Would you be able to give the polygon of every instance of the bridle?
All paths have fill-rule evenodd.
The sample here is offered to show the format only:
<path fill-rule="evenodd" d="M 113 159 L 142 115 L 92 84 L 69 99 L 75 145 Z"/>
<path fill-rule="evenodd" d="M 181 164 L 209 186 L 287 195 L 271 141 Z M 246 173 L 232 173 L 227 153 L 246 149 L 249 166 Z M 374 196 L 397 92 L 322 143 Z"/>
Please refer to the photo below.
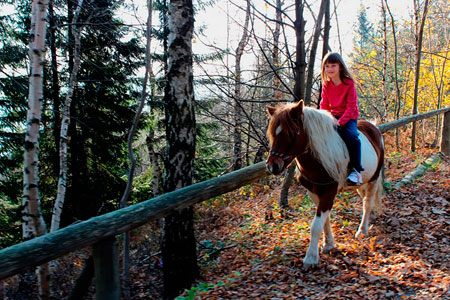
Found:
<path fill-rule="evenodd" d="M 292 161 L 297 155 L 292 155 L 284 153 L 277 152 L 275 151 L 271 151 L 270 154 L 271 155 L 281 158 L 283 161 L 287 161 L 288 160 Z M 290 143 L 287 148 L 287 153 L 290 153 L 292 149 L 295 145 L 297 141 L 297 138 L 300 134 L 300 129 L 297 129 L 296 136 L 294 136 L 294 137 Z"/>
<path fill-rule="evenodd" d="M 278 157 L 285 161 L 289 159 L 290 160 L 291 160 L 297 155 L 291 155 L 280 153 L 273 151 L 271 151 L 270 154 L 271 155 Z"/>

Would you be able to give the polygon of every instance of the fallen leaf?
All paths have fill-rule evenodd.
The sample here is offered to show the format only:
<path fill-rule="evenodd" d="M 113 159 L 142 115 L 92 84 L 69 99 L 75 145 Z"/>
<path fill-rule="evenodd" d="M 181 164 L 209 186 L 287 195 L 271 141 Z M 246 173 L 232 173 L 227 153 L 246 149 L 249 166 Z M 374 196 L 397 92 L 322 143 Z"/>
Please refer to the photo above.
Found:
<path fill-rule="evenodd" d="M 446 212 L 446 211 L 436 208 L 432 208 L 432 212 L 435 214 L 445 214 Z"/>

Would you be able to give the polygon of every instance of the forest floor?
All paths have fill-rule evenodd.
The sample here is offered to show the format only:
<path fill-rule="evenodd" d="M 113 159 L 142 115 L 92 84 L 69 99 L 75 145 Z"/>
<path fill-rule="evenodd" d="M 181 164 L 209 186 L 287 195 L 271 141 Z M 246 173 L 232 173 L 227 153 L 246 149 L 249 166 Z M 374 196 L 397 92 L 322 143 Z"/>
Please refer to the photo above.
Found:
<path fill-rule="evenodd" d="M 197 221 L 198 239 L 204 247 L 200 257 L 203 279 L 193 288 L 184 294 L 185 299 L 189 299 L 189 295 L 195 295 L 195 299 L 420 299 L 450 299 L 450 159 L 445 157 L 422 177 L 397 190 L 390 189 L 390 184 L 399 181 L 430 154 L 423 151 L 423 159 L 409 153 L 394 154 L 387 157 L 386 179 L 387 189 L 383 201 L 383 214 L 375 219 L 368 235 L 360 240 L 353 238 L 359 224 L 362 210 L 361 199 L 354 193 L 341 193 L 336 200 L 332 217 L 332 226 L 337 244 L 336 250 L 329 254 L 321 254 L 318 268 L 307 271 L 302 270 L 302 260 L 309 244 L 309 226 L 315 211 L 314 207 L 305 197 L 304 191 L 299 185 L 292 187 L 289 203 L 293 209 L 283 217 L 277 205 L 279 183 L 253 185 L 209 203 L 204 203 L 196 209 L 201 218 Z M 272 220 L 266 217 L 270 209 Z"/>
<path fill-rule="evenodd" d="M 196 235 L 199 245 L 199 264 L 202 277 L 195 286 L 176 299 L 402 299 L 450 299 L 450 158 L 444 156 L 421 177 L 397 190 L 392 189 L 393 185 L 414 169 L 433 153 L 436 149 L 421 149 L 416 153 L 390 151 L 386 158 L 385 189 L 382 214 L 374 219 L 368 235 L 359 240 L 353 238 L 359 224 L 362 208 L 362 202 L 356 193 L 342 193 L 337 197 L 332 214 L 332 222 L 337 248 L 329 254 L 320 254 L 319 267 L 305 271 L 302 267 L 302 260 L 309 244 L 309 229 L 315 210 L 301 186 L 295 183 L 290 189 L 289 204 L 292 209 L 284 212 L 277 205 L 281 178 L 273 177 L 200 204 L 196 206 Z M 161 299 L 162 281 L 161 263 L 159 250 L 160 222 L 153 222 L 132 232 L 131 299 Z M 66 298 L 75 280 L 74 274 L 79 273 L 90 251 L 84 250 L 67 256 L 59 262 L 58 291 L 62 299 Z M 33 299 L 34 297 L 22 298 L 16 293 L 19 280 L 16 276 L 0 284 L 4 299 Z M 85 299 L 93 299 L 93 286 L 89 294 Z"/>

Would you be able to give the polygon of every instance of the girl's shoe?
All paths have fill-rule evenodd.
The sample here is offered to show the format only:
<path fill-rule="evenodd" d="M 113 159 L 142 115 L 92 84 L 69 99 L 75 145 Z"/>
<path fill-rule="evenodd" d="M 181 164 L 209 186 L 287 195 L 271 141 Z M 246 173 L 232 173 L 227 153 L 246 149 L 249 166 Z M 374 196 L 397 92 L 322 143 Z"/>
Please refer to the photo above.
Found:
<path fill-rule="evenodd" d="M 362 183 L 362 178 L 361 174 L 357 171 L 356 170 L 352 170 L 352 172 L 348 175 L 347 180 L 348 185 L 353 185 L 353 186 L 357 185 L 361 185 Z"/>

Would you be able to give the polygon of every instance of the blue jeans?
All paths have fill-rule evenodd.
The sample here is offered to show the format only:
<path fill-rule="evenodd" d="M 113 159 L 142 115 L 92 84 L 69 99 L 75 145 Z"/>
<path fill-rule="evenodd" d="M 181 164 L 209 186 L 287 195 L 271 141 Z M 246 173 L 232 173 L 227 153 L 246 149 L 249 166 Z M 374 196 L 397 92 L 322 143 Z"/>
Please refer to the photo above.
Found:
<path fill-rule="evenodd" d="M 349 170 L 354 169 L 359 172 L 365 171 L 361 164 L 361 142 L 358 135 L 357 126 L 357 119 L 351 119 L 344 125 L 339 127 L 338 131 L 341 137 L 344 141 L 348 149 L 350 157 Z"/>

